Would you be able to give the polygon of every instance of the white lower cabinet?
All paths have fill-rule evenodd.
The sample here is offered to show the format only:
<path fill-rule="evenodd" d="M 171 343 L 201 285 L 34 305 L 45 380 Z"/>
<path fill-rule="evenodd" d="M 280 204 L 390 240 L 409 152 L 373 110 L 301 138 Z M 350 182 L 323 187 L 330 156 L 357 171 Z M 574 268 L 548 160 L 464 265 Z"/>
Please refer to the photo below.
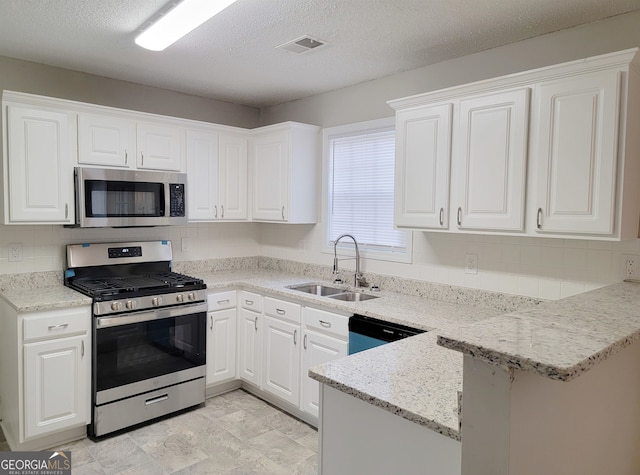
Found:
<path fill-rule="evenodd" d="M 87 366 L 90 358 L 88 351 L 88 334 L 79 335 L 24 344 L 24 396 L 25 408 L 24 438 L 27 439 L 88 422 L 89 417 L 88 402 L 90 380 L 83 366 Z"/>
<path fill-rule="evenodd" d="M 302 356 L 302 368 L 300 384 L 301 388 L 301 396 L 300 409 L 316 418 L 319 414 L 319 383 L 307 376 L 310 368 L 348 355 L 348 321 L 350 317 L 310 307 L 304 307 L 303 312 L 303 322 L 304 326 Z"/>
<path fill-rule="evenodd" d="M 86 435 L 86 425 L 90 422 L 91 320 L 91 306 L 85 306 L 28 313 L 18 313 L 4 301 L 0 300 L 0 314 L 3 318 L 0 324 L 0 398 L 2 402 L 2 429 L 12 450 L 41 450 Z"/>
<path fill-rule="evenodd" d="M 267 297 L 265 297 L 264 302 L 265 310 L 263 343 L 263 368 L 262 389 L 296 406 L 299 406 L 300 352 L 301 331 L 300 326 L 300 315 L 301 309 L 300 305 Z"/>
<path fill-rule="evenodd" d="M 217 293 L 208 295 L 209 311 L 207 315 L 206 374 L 206 385 L 230 381 L 236 379 L 236 335 L 237 325 L 236 290 Z"/>
<path fill-rule="evenodd" d="M 240 301 L 238 331 L 238 373 L 241 380 L 251 383 L 259 387 L 261 385 L 262 367 L 262 333 L 263 329 L 262 300 L 262 296 L 241 290 L 239 297 Z"/>

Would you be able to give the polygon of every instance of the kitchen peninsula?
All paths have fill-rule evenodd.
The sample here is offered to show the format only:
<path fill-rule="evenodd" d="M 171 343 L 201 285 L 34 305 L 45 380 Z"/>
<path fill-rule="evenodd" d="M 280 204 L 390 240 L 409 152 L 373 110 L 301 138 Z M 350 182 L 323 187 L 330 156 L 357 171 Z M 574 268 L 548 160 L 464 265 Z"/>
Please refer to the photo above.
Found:
<path fill-rule="evenodd" d="M 424 432 L 402 432 L 402 427 L 394 427 L 396 439 L 383 435 L 374 429 L 388 429 L 392 420 L 357 403 L 364 401 L 401 414 L 403 406 L 425 405 L 446 387 L 438 378 L 425 384 L 426 391 L 415 384 L 419 374 L 400 371 L 397 378 L 376 376 L 380 367 L 387 368 L 404 345 L 422 344 L 422 352 L 432 334 L 370 351 L 358 361 L 353 358 L 336 361 L 312 370 L 312 377 L 323 383 L 324 407 L 320 425 L 322 454 L 321 473 L 347 473 L 356 467 L 380 474 L 393 467 L 404 467 L 408 473 L 517 474 L 566 474 L 639 473 L 640 459 L 637 449 L 640 441 L 640 284 L 624 282 L 561 300 L 543 303 L 536 308 L 514 312 L 451 329 L 437 329 L 439 346 L 464 353 L 463 408 L 459 432 L 451 424 L 436 431 L 462 441 L 462 449 Z M 433 375 L 446 373 L 448 366 L 443 361 L 455 361 L 453 355 L 430 359 L 420 359 L 416 367 L 433 367 Z M 331 413 L 346 401 L 345 393 L 361 400 L 335 415 Z M 389 407 L 384 400 L 400 395 L 404 403 Z M 423 447 L 410 445 L 415 437 L 422 437 Z M 343 442 L 355 439 L 357 443 L 345 448 Z M 400 388 L 406 380 L 411 389 L 405 392 Z M 342 430 L 336 431 L 338 418 Z M 430 358 L 439 353 L 431 351 Z"/>

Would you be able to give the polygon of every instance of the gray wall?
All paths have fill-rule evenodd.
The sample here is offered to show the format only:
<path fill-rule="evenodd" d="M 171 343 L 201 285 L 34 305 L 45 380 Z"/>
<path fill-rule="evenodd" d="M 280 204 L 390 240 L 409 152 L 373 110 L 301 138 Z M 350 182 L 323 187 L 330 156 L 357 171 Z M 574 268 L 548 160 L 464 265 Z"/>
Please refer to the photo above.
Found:
<path fill-rule="evenodd" d="M 24 61 L 0 56 L 0 90 L 10 90 L 145 112 L 248 128 L 253 128 L 258 125 L 259 111 L 255 108 L 186 94 L 168 90 L 74 71 L 37 63 Z"/>
<path fill-rule="evenodd" d="M 327 127 L 393 116 L 393 110 L 387 105 L 386 101 L 462 84 L 609 52 L 640 46 L 640 10 L 601 21 L 533 38 L 497 48 L 405 72 L 334 91 L 267 108 L 261 110 L 261 125 L 267 125 L 288 120 L 304 122 Z"/>

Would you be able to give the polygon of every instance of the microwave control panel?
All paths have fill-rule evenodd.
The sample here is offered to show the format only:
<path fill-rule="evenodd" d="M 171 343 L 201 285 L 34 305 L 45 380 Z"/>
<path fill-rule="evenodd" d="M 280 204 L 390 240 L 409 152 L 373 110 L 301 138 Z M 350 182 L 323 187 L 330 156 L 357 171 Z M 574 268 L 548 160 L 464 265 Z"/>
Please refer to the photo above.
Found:
<path fill-rule="evenodd" d="M 170 217 L 185 217 L 185 184 L 169 184 L 170 194 Z"/>

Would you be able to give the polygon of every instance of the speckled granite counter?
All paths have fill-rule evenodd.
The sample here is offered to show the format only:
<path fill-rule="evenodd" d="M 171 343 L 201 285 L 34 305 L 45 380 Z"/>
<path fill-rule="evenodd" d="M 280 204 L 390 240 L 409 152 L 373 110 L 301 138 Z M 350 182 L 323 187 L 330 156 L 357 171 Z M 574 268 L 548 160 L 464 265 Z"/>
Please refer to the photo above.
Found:
<path fill-rule="evenodd" d="M 474 324 L 439 330 L 438 344 L 492 364 L 514 369 L 533 372 L 554 380 L 569 381 L 640 339 L 640 284 L 623 282 L 557 301 L 541 303 L 538 308 L 515 312 L 485 320 Z"/>
<path fill-rule="evenodd" d="M 435 332 L 430 332 L 359 353 L 312 368 L 310 374 L 313 379 L 337 389 L 456 440 L 460 440 L 460 427 L 458 393 L 462 391 L 462 355 L 437 346 Z"/>
<path fill-rule="evenodd" d="M 68 288 L 61 284 L 45 287 L 12 289 L 6 290 L 0 293 L 0 297 L 7 301 L 10 306 L 20 313 L 48 310 L 59 308 L 66 308 L 92 304 L 92 299 Z"/>

